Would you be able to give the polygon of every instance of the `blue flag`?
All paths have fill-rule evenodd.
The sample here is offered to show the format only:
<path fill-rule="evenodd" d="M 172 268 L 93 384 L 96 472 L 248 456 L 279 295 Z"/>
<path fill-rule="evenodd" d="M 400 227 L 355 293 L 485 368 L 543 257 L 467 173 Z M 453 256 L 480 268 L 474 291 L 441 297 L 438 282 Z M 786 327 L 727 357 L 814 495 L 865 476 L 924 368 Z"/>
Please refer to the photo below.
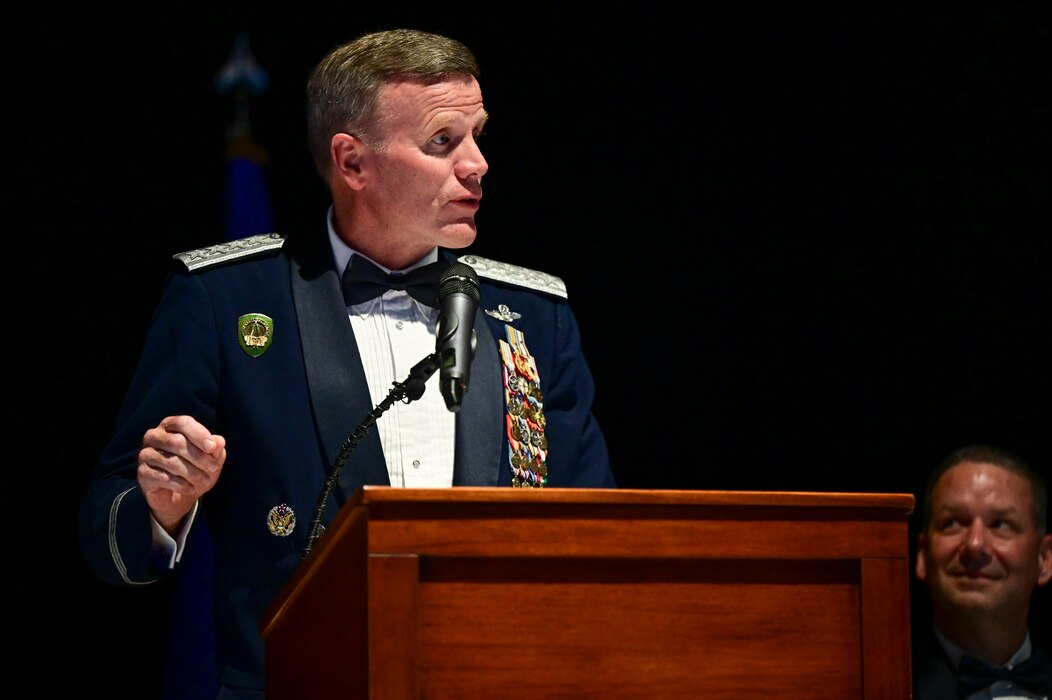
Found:
<path fill-rule="evenodd" d="M 226 238 L 231 240 L 274 231 L 272 210 L 265 170 L 266 156 L 264 149 L 253 141 L 248 134 L 239 134 L 228 144 L 226 184 Z"/>
<path fill-rule="evenodd" d="M 265 172 L 267 157 L 265 149 L 253 140 L 250 117 L 250 98 L 263 94 L 269 86 L 269 78 L 250 51 L 248 33 L 243 33 L 236 36 L 229 60 L 215 76 L 214 87 L 219 94 L 232 96 L 234 100 L 234 120 L 228 132 L 226 189 L 226 238 L 230 240 L 275 231 L 272 210 Z"/>

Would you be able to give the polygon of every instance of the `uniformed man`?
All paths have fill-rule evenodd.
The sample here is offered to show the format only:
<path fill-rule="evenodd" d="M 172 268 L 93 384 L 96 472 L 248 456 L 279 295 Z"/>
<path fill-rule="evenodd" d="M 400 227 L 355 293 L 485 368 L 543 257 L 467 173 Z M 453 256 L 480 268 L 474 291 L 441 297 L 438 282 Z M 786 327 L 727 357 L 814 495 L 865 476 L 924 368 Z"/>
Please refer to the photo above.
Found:
<path fill-rule="evenodd" d="M 262 235 L 177 255 L 113 433 L 95 468 L 79 517 L 82 548 L 93 570 L 106 581 L 132 586 L 154 582 L 181 569 L 187 538 L 198 522 L 207 522 L 214 550 L 219 698 L 263 698 L 264 676 L 260 616 L 303 558 L 311 517 L 327 477 L 341 458 L 338 484 L 326 509 L 326 523 L 355 490 L 365 484 L 404 486 L 615 487 L 606 446 L 592 411 L 594 386 L 564 285 L 557 277 L 463 253 L 475 240 L 483 177 L 489 168 L 477 141 L 487 120 L 473 54 L 455 40 L 418 31 L 394 30 L 368 34 L 335 49 L 320 61 L 308 78 L 308 139 L 314 161 L 332 196 L 332 205 L 317 231 Z M 343 449 L 349 436 L 435 348 L 439 319 L 436 284 L 453 264 L 468 266 L 478 294 L 469 382 L 460 396 L 435 389 L 440 375 L 429 376 L 419 399 L 394 401 L 349 455 Z"/>

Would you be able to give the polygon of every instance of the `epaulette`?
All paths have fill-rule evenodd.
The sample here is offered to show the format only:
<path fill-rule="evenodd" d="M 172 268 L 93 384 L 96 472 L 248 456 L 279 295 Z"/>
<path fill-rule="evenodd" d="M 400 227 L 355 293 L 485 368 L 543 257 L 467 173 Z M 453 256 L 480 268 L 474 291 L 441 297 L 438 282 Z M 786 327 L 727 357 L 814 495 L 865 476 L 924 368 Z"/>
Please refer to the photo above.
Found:
<path fill-rule="evenodd" d="M 471 266 L 479 276 L 505 283 L 531 289 L 566 299 L 568 295 L 564 281 L 559 277 L 542 272 L 469 254 L 459 256 L 458 261 Z"/>
<path fill-rule="evenodd" d="M 263 252 L 281 248 L 286 238 L 283 234 L 275 233 L 266 233 L 176 254 L 172 257 L 180 261 L 191 271 L 245 257 L 256 255 Z"/>

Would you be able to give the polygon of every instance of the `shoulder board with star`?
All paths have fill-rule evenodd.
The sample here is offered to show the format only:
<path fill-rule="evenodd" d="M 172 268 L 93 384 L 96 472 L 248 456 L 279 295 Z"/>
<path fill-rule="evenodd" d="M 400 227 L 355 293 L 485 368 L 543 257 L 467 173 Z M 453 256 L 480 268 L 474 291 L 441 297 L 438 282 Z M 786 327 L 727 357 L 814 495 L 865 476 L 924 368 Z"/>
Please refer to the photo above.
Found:
<path fill-rule="evenodd" d="M 232 241 L 180 253 L 173 255 L 173 258 L 183 263 L 189 271 L 194 271 L 234 260 L 252 256 L 268 251 L 279 249 L 283 246 L 286 238 L 283 234 L 275 233 L 267 233 L 239 239 Z"/>
<path fill-rule="evenodd" d="M 469 254 L 459 256 L 458 261 L 471 266 L 480 277 L 530 289 L 565 299 L 567 298 L 567 291 L 564 281 L 559 277 L 542 272 Z"/>

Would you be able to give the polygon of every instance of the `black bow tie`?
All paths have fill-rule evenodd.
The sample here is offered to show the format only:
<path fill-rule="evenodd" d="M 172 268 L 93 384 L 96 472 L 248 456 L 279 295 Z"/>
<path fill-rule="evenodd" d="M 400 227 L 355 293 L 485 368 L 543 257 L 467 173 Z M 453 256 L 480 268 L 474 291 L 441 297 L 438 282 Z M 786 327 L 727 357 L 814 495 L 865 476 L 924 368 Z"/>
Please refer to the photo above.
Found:
<path fill-rule="evenodd" d="M 434 308 L 438 308 L 437 287 L 439 279 L 450 263 L 444 259 L 412 270 L 404 274 L 388 274 L 365 258 L 359 255 L 352 255 L 342 277 L 342 289 L 346 306 L 358 304 L 374 298 L 389 290 L 405 291 L 421 303 Z"/>
<path fill-rule="evenodd" d="M 998 681 L 1009 681 L 1019 687 L 1035 692 L 1043 692 L 1047 689 L 1049 681 L 1048 669 L 1042 661 L 1040 652 L 1035 650 L 1027 660 L 1011 669 L 991 666 L 968 655 L 962 657 L 958 670 L 958 694 L 960 698 L 966 698 Z"/>

